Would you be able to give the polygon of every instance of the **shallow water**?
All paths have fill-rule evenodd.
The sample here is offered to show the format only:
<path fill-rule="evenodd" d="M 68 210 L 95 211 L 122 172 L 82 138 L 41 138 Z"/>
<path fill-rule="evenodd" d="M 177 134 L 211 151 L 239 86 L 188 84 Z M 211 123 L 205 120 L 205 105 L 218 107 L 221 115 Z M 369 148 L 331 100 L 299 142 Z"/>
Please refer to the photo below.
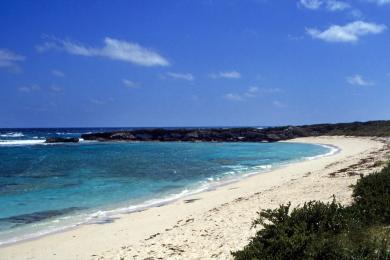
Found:
<path fill-rule="evenodd" d="M 82 142 L 78 144 L 54 144 L 46 145 L 36 141 L 41 141 L 45 134 L 43 129 L 37 139 L 37 132 L 0 132 L 0 228 L 0 244 L 54 231 L 89 221 L 105 223 L 107 215 L 118 210 L 129 212 L 164 202 L 203 190 L 226 181 L 238 179 L 255 172 L 264 171 L 282 164 L 326 154 L 333 148 L 316 145 L 291 143 L 183 143 L 179 142 L 161 143 L 156 142 L 140 143 L 108 143 Z M 81 133 L 61 131 L 58 135 L 77 136 Z"/>

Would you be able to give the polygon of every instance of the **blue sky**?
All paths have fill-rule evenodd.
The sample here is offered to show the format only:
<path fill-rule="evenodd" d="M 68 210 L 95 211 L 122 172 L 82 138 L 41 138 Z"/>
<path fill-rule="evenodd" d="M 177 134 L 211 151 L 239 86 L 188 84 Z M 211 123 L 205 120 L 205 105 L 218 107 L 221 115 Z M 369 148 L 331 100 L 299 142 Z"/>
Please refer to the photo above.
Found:
<path fill-rule="evenodd" d="M 390 0 L 246 0 L 114 1 L 13 1 L 0 1 L 0 86 L 0 127 L 145 126 L 204 126 L 277 125 L 381 119 L 390 119 Z"/>

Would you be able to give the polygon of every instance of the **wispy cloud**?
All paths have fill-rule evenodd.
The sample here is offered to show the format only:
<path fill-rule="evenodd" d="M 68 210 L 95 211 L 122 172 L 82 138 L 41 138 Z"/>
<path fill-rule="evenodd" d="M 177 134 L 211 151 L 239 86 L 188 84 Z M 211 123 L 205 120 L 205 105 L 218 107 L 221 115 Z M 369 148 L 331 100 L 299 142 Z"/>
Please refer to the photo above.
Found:
<path fill-rule="evenodd" d="M 376 3 L 377 5 L 381 5 L 390 4 L 390 0 L 364 0 L 367 2 Z"/>
<path fill-rule="evenodd" d="M 349 3 L 343 1 L 335 0 L 301 0 L 298 2 L 298 6 L 308 9 L 313 10 L 325 9 L 332 12 L 337 11 L 341 11 L 347 9 L 351 7 Z"/>
<path fill-rule="evenodd" d="M 65 74 L 61 71 L 56 69 L 52 69 L 51 72 L 52 75 L 58 77 L 65 77 Z"/>
<path fill-rule="evenodd" d="M 112 98 L 104 99 L 100 99 L 92 98 L 89 100 L 92 104 L 99 105 L 105 105 L 109 103 L 114 101 L 115 100 L 111 97 Z"/>
<path fill-rule="evenodd" d="M 21 92 L 27 93 L 39 91 L 41 90 L 41 87 L 38 85 L 34 85 L 36 84 L 29 86 L 22 86 L 17 89 Z"/>
<path fill-rule="evenodd" d="M 319 9 L 322 6 L 323 2 L 322 0 L 300 0 L 299 3 L 299 5 L 305 8 L 313 10 Z"/>
<path fill-rule="evenodd" d="M 241 95 L 233 93 L 228 93 L 223 96 L 223 97 L 228 100 L 233 101 L 244 101 L 244 99 Z"/>
<path fill-rule="evenodd" d="M 63 91 L 63 88 L 59 86 L 55 85 L 51 85 L 50 87 L 42 87 L 36 84 L 31 84 L 33 85 L 28 85 L 22 86 L 18 88 L 18 91 L 25 93 L 29 93 L 41 91 L 56 93 L 59 93 Z"/>
<path fill-rule="evenodd" d="M 303 40 L 304 38 L 304 36 L 302 35 L 296 35 L 288 34 L 287 37 L 289 40 L 296 41 Z"/>
<path fill-rule="evenodd" d="M 250 97 L 254 97 L 262 95 L 275 94 L 284 92 L 281 89 L 277 88 L 262 88 L 255 86 L 251 86 L 245 94 L 245 96 Z"/>
<path fill-rule="evenodd" d="M 256 97 L 259 91 L 259 88 L 256 86 L 251 86 L 244 94 L 245 97 Z"/>
<path fill-rule="evenodd" d="M 55 85 L 51 85 L 53 86 L 50 86 L 49 90 L 53 92 L 58 93 L 63 91 L 63 88 Z"/>
<path fill-rule="evenodd" d="M 2 68 L 6 69 L 10 71 L 14 71 L 15 72 L 20 71 L 19 63 L 24 61 L 25 59 L 25 57 L 21 55 L 15 53 L 9 50 L 5 49 L 0 49 L 0 68 Z"/>
<path fill-rule="evenodd" d="M 90 102 L 94 104 L 101 105 L 103 105 L 107 103 L 107 101 L 93 98 L 89 100 L 91 101 Z"/>
<path fill-rule="evenodd" d="M 354 8 L 356 9 L 353 9 L 348 13 L 349 17 L 353 18 L 354 19 L 362 19 L 364 16 L 362 12 L 363 11 L 359 11 L 361 10 Z"/>
<path fill-rule="evenodd" d="M 57 103 L 52 101 L 47 103 L 42 103 L 38 105 L 34 106 L 27 106 L 23 107 L 24 109 L 32 112 L 36 112 L 40 113 L 50 111 L 52 111 L 57 108 Z"/>
<path fill-rule="evenodd" d="M 282 91 L 278 88 L 260 88 L 256 86 L 251 86 L 243 93 L 228 93 L 224 95 L 224 98 L 233 101 L 243 101 L 250 98 L 254 98 L 263 95 L 268 94 L 281 93 Z"/>
<path fill-rule="evenodd" d="M 179 73 L 169 72 L 165 74 L 167 75 L 167 76 L 172 78 L 175 79 L 183 80 L 192 81 L 194 80 L 194 76 L 190 73 Z"/>
<path fill-rule="evenodd" d="M 233 79 L 237 79 L 241 78 L 241 74 L 237 71 L 233 70 L 234 71 L 227 71 L 211 74 L 210 77 L 214 79 L 220 78 Z"/>
<path fill-rule="evenodd" d="M 68 40 L 64 40 L 53 38 L 49 38 L 52 39 L 36 47 L 37 51 L 42 52 L 50 50 L 59 50 L 64 51 L 70 54 L 91 57 L 102 57 L 131 63 L 142 66 L 168 66 L 169 64 L 168 60 L 153 50 L 143 47 L 136 43 L 106 37 L 104 40 L 104 45 L 101 47 L 92 47 L 88 46 Z"/>
<path fill-rule="evenodd" d="M 288 106 L 284 103 L 278 100 L 274 100 L 272 103 L 274 107 L 280 108 L 284 108 Z"/>
<path fill-rule="evenodd" d="M 131 80 L 126 79 L 122 79 L 122 83 L 128 88 L 136 88 L 140 85 L 139 84 Z"/>
<path fill-rule="evenodd" d="M 255 86 L 251 86 L 253 87 L 249 87 L 247 91 L 241 94 L 235 93 L 228 93 L 224 95 L 224 98 L 231 101 L 243 101 L 248 98 L 251 98 L 256 97 L 259 91 L 259 88 Z"/>
<path fill-rule="evenodd" d="M 307 33 L 313 37 L 313 38 L 322 40 L 328 42 L 356 42 L 363 36 L 371 34 L 379 34 L 383 32 L 387 28 L 385 25 L 381 24 L 370 23 L 361 21 L 357 21 L 349 23 L 343 26 L 335 25 L 330 26 L 329 28 L 323 31 L 313 28 L 306 28 Z"/>
<path fill-rule="evenodd" d="M 327 10 L 332 11 L 341 11 L 347 9 L 351 7 L 349 3 L 341 1 L 331 0 L 330 0 L 326 2 L 326 6 Z"/>
<path fill-rule="evenodd" d="M 374 83 L 363 78 L 363 76 L 356 74 L 357 75 L 350 76 L 346 78 L 347 83 L 352 84 L 350 85 L 361 86 L 369 86 L 374 84 Z"/>

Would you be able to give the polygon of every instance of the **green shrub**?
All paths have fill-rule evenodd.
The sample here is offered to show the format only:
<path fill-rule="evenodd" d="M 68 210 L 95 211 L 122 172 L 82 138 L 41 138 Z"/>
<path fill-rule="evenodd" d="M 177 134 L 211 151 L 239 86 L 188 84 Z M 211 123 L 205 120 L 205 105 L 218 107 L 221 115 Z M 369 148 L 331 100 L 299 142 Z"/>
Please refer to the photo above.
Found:
<path fill-rule="evenodd" d="M 390 259 L 390 167 L 386 166 L 381 172 L 361 178 L 354 188 L 353 197 L 355 202 L 350 206 L 342 206 L 334 200 L 330 203 L 326 203 L 315 201 L 305 203 L 302 207 L 298 207 L 291 210 L 291 204 L 283 205 L 273 210 L 262 210 L 252 225 L 256 226 L 260 225 L 263 227 L 243 250 L 232 253 L 235 259 L 347 259 Z"/>
<path fill-rule="evenodd" d="M 353 206 L 358 210 L 361 215 L 362 219 L 367 223 L 371 223 L 373 224 L 377 223 L 390 224 L 390 166 L 387 166 L 379 172 L 374 174 L 369 175 L 360 179 L 354 188 L 353 194 L 354 202 Z"/>
<path fill-rule="evenodd" d="M 264 228 L 257 232 L 256 236 L 244 250 L 233 253 L 233 256 L 237 259 L 339 259 L 344 253 L 335 237 L 340 234 L 349 229 L 353 222 L 352 215 L 346 208 L 334 201 L 331 203 L 325 203 L 313 201 L 304 204 L 303 207 L 295 208 L 290 212 L 290 204 L 281 206 L 274 210 L 265 210 L 259 213 L 259 218 L 254 221 L 254 226 L 262 225 Z"/>

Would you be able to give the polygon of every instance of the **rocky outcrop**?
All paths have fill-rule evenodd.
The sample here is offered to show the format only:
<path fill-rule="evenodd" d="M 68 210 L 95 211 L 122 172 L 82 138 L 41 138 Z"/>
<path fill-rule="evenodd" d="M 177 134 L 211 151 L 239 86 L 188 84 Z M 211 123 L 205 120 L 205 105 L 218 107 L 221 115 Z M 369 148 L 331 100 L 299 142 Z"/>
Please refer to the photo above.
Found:
<path fill-rule="evenodd" d="M 281 129 L 270 130 L 251 128 L 216 128 L 214 129 L 176 129 L 172 130 L 162 129 L 148 129 L 98 133 L 86 134 L 80 136 L 85 140 L 110 141 L 162 141 L 160 142 L 169 141 L 182 141 L 193 142 L 197 141 L 218 142 L 273 142 L 297 137 L 298 130 L 295 134 L 292 130 L 296 128 L 279 130 Z M 303 136 L 301 132 L 298 136 Z"/>
<path fill-rule="evenodd" d="M 159 141 L 163 142 L 170 141 L 179 141 L 194 142 L 198 141 L 217 142 L 273 142 L 291 139 L 301 137 L 327 135 L 371 136 L 390 136 L 390 121 L 370 121 L 368 122 L 360 122 L 333 124 L 321 124 L 313 125 L 293 126 L 273 127 L 261 129 L 255 128 L 212 128 L 184 129 L 143 129 L 120 131 L 85 134 L 81 136 L 84 140 L 107 141 Z"/>
<path fill-rule="evenodd" d="M 79 138 L 69 138 L 53 137 L 49 137 L 51 138 L 46 138 L 45 143 L 77 143 L 79 142 Z"/>

